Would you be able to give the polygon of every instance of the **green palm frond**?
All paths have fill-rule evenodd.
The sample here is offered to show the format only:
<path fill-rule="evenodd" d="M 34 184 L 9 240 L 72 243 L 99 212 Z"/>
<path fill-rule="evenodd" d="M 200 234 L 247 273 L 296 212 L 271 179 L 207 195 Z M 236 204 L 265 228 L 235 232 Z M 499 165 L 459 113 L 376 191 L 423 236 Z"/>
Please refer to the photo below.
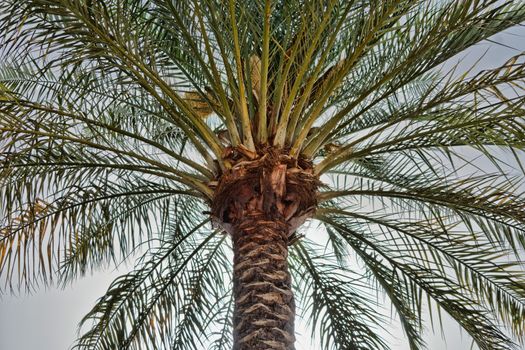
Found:
<path fill-rule="evenodd" d="M 171 125 L 166 123 L 139 124 L 133 102 L 145 104 L 141 97 L 129 94 L 106 97 L 102 89 L 105 81 L 93 82 L 92 78 L 78 89 L 80 94 L 86 86 L 92 90 L 84 96 L 76 95 L 77 88 L 49 74 L 39 79 L 31 75 L 31 67 L 11 66 L 6 72 L 4 83 L 18 89 L 20 96 L 7 98 L 1 105 L 2 118 L 0 125 L 2 143 L 0 192 L 5 200 L 2 242 L 11 246 L 19 244 L 26 248 L 2 256 L 1 263 L 7 274 L 12 275 L 16 266 L 15 261 L 29 268 L 29 261 L 41 266 L 42 278 L 47 279 L 55 264 L 50 257 L 43 259 L 45 245 L 52 253 L 55 242 L 65 249 L 78 240 L 79 232 L 87 232 L 83 240 L 88 243 L 88 237 L 95 235 L 94 239 L 101 239 L 102 228 L 117 220 L 122 223 L 106 233 L 112 236 L 116 231 L 123 237 L 134 230 L 130 222 L 147 223 L 153 210 L 163 210 L 165 203 L 164 199 L 181 195 L 201 198 L 198 187 L 202 188 L 212 172 L 184 155 L 186 139 L 181 132 L 174 132 L 163 140 L 156 136 Z M 46 100 L 33 102 L 26 99 L 39 92 L 43 87 L 47 93 Z M 24 280 L 30 283 L 32 271 L 24 274 Z M 120 245 L 126 250 L 127 240 L 121 238 Z M 30 254 L 32 246 L 38 247 L 38 256 L 36 251 Z M 64 98 L 63 90 L 73 95 Z M 118 103 L 123 99 L 127 99 L 125 104 Z"/>
<path fill-rule="evenodd" d="M 519 150 L 523 149 L 523 127 L 521 120 L 524 114 L 523 104 L 525 100 L 520 96 L 512 98 L 502 94 L 500 90 L 503 86 L 520 88 L 524 77 L 521 64 L 515 64 L 516 60 L 523 58 L 516 56 L 501 67 L 484 72 L 468 81 L 461 80 L 438 89 L 433 85 L 427 86 L 423 94 L 409 103 L 386 103 L 386 111 L 381 111 L 380 105 L 378 114 L 371 109 L 360 115 L 353 116 L 337 138 L 343 141 L 352 140 L 324 159 L 318 167 L 320 172 L 351 159 L 388 152 L 399 152 L 413 149 L 422 150 L 428 148 L 443 149 L 454 153 L 454 147 L 465 146 L 482 151 L 486 154 L 490 154 L 487 148 L 491 146 L 506 146 Z M 360 119 L 368 120 L 366 124 L 361 124 Z M 368 131 L 366 135 L 360 135 L 364 129 Z"/>
<path fill-rule="evenodd" d="M 182 200 L 174 197 L 181 193 L 168 188 L 162 189 L 160 184 L 143 183 L 139 180 L 135 182 L 140 186 L 136 192 L 122 192 L 116 191 L 115 195 L 109 194 L 104 200 L 95 200 L 100 208 L 96 207 L 88 211 L 90 215 L 89 222 L 80 227 L 71 242 L 60 264 L 60 279 L 65 282 L 73 280 L 89 271 L 91 272 L 108 262 L 119 263 L 136 250 L 145 245 L 151 246 L 154 241 L 153 233 L 157 228 L 161 233 L 155 234 L 162 239 L 166 239 L 163 232 L 183 232 L 193 225 L 196 217 L 195 209 L 200 207 L 200 203 L 191 199 Z M 135 232 L 137 225 L 146 228 L 146 235 L 142 235 Z M 177 217 L 176 224 L 171 223 L 168 213 Z M 107 188 L 108 193 L 115 189 Z M 169 233 L 171 238 L 175 233 Z"/>
<path fill-rule="evenodd" d="M 525 14 L 523 5 L 508 3 L 499 6 L 491 7 L 495 2 L 491 1 L 474 4 L 470 0 L 466 3 L 448 2 L 441 7 L 429 2 L 420 10 L 416 12 L 415 18 L 404 17 L 406 27 L 394 26 L 391 34 L 385 36 L 387 50 L 373 50 L 374 44 L 368 49 L 373 60 L 377 60 L 384 53 L 388 58 L 386 67 L 378 66 L 377 62 L 363 62 L 364 66 L 375 70 L 372 74 L 362 71 L 363 77 L 352 77 L 351 81 L 364 79 L 363 91 L 351 91 L 350 101 L 339 108 L 336 114 L 320 129 L 313 134 L 311 143 L 304 151 L 311 156 L 338 124 L 344 121 L 348 114 L 365 102 L 367 109 L 382 101 L 394 93 L 400 88 L 444 62 L 455 54 L 476 43 L 498 32 L 523 21 Z M 307 130 L 315 121 L 315 114 L 306 122 Z M 366 81 L 370 76 L 376 80 Z M 340 75 L 337 79 L 341 79 L 346 75 Z M 396 41 L 404 41 L 404 45 Z M 348 87 L 354 87 L 349 82 Z M 308 135 L 303 131 L 303 137 Z M 327 98 L 331 95 L 326 92 Z"/>
<path fill-rule="evenodd" d="M 416 308 L 421 305 L 414 304 L 418 297 L 413 295 L 414 289 L 404 288 L 405 284 L 390 266 L 383 264 L 379 264 L 377 260 L 369 259 L 361 253 L 357 253 L 365 263 L 369 273 L 388 297 L 393 306 L 397 312 L 411 350 L 422 349 L 427 348 L 422 335 L 423 331 L 422 320 L 420 314 L 421 308 Z M 336 230 L 332 230 L 329 226 L 325 228 L 331 233 L 330 239 L 333 240 L 334 238 L 344 240 L 344 238 L 338 235 Z"/>
<path fill-rule="evenodd" d="M 365 171 L 357 167 L 348 183 L 343 183 L 340 190 L 324 192 L 320 196 L 321 200 L 328 200 L 332 198 L 346 198 L 352 204 L 368 199 L 373 203 L 378 202 L 386 208 L 391 208 L 389 212 L 397 216 L 396 209 L 405 213 L 402 217 L 407 218 L 412 216 L 425 218 L 425 213 L 439 220 L 453 216 L 463 223 L 474 234 L 481 232 L 491 241 L 506 247 L 511 247 L 518 256 L 524 247 L 524 225 L 523 208 L 525 203 L 519 194 L 519 186 L 523 183 L 514 179 L 502 180 L 495 174 L 490 175 L 454 178 L 446 178 L 435 175 L 420 177 L 408 173 L 410 163 L 398 162 L 402 169 L 401 175 L 391 170 L 389 174 L 383 173 L 389 163 L 382 163 L 374 168 L 369 168 Z M 346 205 L 343 201 L 337 205 Z"/>
<path fill-rule="evenodd" d="M 384 233 L 372 235 L 366 232 L 358 222 L 336 218 L 332 216 L 318 216 L 346 239 L 348 243 L 367 264 L 372 273 L 381 276 L 381 270 L 373 268 L 379 264 L 389 266 L 395 273 L 395 281 L 403 281 L 402 288 L 413 291 L 411 302 L 414 312 L 420 312 L 422 299 L 419 290 L 423 292 L 458 322 L 474 339 L 481 349 L 511 349 L 516 348 L 508 337 L 498 329 L 496 321 L 503 314 L 501 308 L 511 308 L 516 311 L 512 319 L 502 318 L 518 334 L 522 332 L 524 319 L 523 306 L 525 305 L 523 285 L 523 272 L 515 269 L 520 264 L 509 262 L 497 263 L 493 260 L 505 255 L 503 251 L 494 251 L 492 244 L 472 243 L 469 236 L 456 238 L 454 246 L 446 238 L 442 243 L 435 239 L 440 233 L 427 233 L 428 237 L 424 237 L 415 225 L 408 227 L 398 227 L 387 221 L 356 215 L 361 220 L 369 220 L 383 227 Z M 397 307 L 398 313 L 405 315 L 407 310 Z M 389 284 L 389 288 L 397 288 Z"/>
<path fill-rule="evenodd" d="M 95 349 L 119 346 L 131 349 L 147 347 L 157 349 L 172 348 L 201 349 L 207 336 L 207 327 L 220 325 L 221 320 L 217 312 L 223 306 L 226 289 L 225 280 L 229 273 L 229 266 L 225 265 L 224 236 L 203 231 L 203 223 L 186 233 L 171 231 L 177 235 L 166 237 L 167 241 L 159 242 L 159 246 L 140 258 L 141 263 L 136 270 L 115 280 L 109 289 L 105 297 L 101 298 L 82 322 L 82 327 L 89 327 L 85 334 L 79 339 L 75 347 L 81 349 Z M 155 334 L 163 335 L 158 338 Z M 176 226 L 169 229 L 176 230 Z"/>
<path fill-rule="evenodd" d="M 323 348 L 330 349 L 387 349 L 386 345 L 377 333 L 382 325 L 380 313 L 377 308 L 373 295 L 366 295 L 363 291 L 365 287 L 361 276 L 352 274 L 350 270 L 333 265 L 322 252 L 314 250 L 310 243 L 295 245 L 291 255 L 291 265 L 295 281 L 297 285 L 296 290 L 304 313 L 312 316 L 308 320 L 312 330 L 318 331 Z"/>

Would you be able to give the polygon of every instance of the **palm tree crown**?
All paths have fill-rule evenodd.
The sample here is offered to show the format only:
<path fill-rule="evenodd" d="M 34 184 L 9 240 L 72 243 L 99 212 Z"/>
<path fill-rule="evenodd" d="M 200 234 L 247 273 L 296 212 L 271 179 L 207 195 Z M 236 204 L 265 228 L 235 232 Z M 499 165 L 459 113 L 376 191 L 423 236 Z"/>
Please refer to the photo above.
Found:
<path fill-rule="evenodd" d="M 525 21 L 525 4 L 519 1 L 471 0 L 408 0 L 404 1 L 312 0 L 187 0 L 1 0 L 0 5 L 0 245 L 0 274 L 4 290 L 34 289 L 38 284 L 64 284 L 97 269 L 136 257 L 136 269 L 116 279 L 83 321 L 77 349 L 293 349 L 295 305 L 325 349 L 388 349 L 380 330 L 387 326 L 376 308 L 381 293 L 395 310 L 412 350 L 425 348 L 422 317 L 427 309 L 449 314 L 482 349 L 517 349 L 525 337 L 525 280 L 522 259 L 525 246 L 525 197 L 519 192 L 524 172 L 520 161 L 525 143 L 525 59 L 519 54 L 495 69 L 464 73 L 443 65 L 452 57 L 495 34 Z M 301 225 L 308 219 L 316 229 L 305 231 Z M 501 152 L 511 156 L 515 165 L 502 161 Z"/>

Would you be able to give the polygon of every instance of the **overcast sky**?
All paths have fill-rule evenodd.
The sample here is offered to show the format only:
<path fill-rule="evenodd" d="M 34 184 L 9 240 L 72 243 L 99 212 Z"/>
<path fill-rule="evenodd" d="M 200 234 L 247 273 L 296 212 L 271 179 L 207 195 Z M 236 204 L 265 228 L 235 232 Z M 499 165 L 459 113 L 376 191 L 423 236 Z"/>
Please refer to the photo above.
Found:
<path fill-rule="evenodd" d="M 74 285 L 63 290 L 42 290 L 32 295 L 26 295 L 18 297 L 6 296 L 0 299 L 0 350 L 67 350 L 75 338 L 77 325 L 82 316 L 88 312 L 94 304 L 97 298 L 103 294 L 111 282 L 119 273 L 115 271 L 107 271 L 77 281 Z M 495 36 L 492 40 L 502 45 L 488 44 L 480 44 L 464 59 L 464 65 L 474 62 L 487 48 L 491 48 L 486 55 L 479 68 L 493 67 L 502 63 L 507 59 L 525 50 L 525 28 L 516 28 Z M 461 333 L 456 325 L 448 318 L 444 318 L 447 343 L 443 341 L 441 334 L 435 334 L 428 328 L 425 337 L 430 350 L 464 350 L 470 348 L 471 341 L 466 335 Z M 299 325 L 297 330 L 300 334 L 296 346 L 297 350 L 317 350 L 321 348 L 311 344 L 305 330 Z M 399 328 L 398 333 L 393 335 L 392 349 L 397 350 L 409 349 Z M 393 323 L 397 323 L 397 319 L 393 319 Z"/>

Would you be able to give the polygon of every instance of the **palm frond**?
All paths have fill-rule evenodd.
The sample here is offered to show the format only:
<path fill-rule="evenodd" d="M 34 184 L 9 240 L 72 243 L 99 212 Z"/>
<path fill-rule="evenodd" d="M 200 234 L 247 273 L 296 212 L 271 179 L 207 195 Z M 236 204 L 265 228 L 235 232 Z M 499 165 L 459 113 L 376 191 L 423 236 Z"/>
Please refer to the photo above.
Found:
<path fill-rule="evenodd" d="M 386 345 L 378 334 L 378 331 L 381 327 L 381 318 L 372 295 L 366 295 L 363 291 L 363 284 L 362 277 L 338 266 L 331 264 L 324 254 L 315 250 L 311 244 L 305 243 L 300 243 L 293 246 L 291 253 L 291 267 L 296 285 L 295 290 L 304 313 L 312 315 L 308 321 L 314 335 L 318 329 L 322 347 L 329 349 L 343 348 L 358 349 L 385 349 Z"/>
<path fill-rule="evenodd" d="M 495 327 L 493 319 L 500 319 L 508 325 L 518 337 L 522 337 L 523 324 L 524 320 L 525 292 L 523 288 L 523 272 L 519 270 L 520 262 L 506 260 L 508 252 L 496 246 L 482 237 L 476 237 L 450 226 L 441 227 L 439 222 L 434 230 L 428 222 L 421 223 L 413 222 L 403 223 L 387 219 L 345 211 L 327 209 L 325 214 L 320 212 L 320 219 L 338 231 L 348 241 L 354 239 L 361 242 L 361 250 L 371 249 L 395 268 L 417 281 L 411 281 L 421 288 L 458 321 L 473 337 L 481 348 L 490 348 L 507 337 Z M 480 324 L 469 324 L 470 320 L 464 320 L 472 312 L 465 310 L 459 311 L 455 308 L 467 300 L 471 300 L 463 308 L 470 304 L 473 311 L 480 312 Z M 486 326 L 487 333 L 483 339 L 479 337 L 479 325 Z M 368 227 L 374 234 L 364 233 L 363 227 Z M 505 342 L 510 346 L 513 343 L 509 340 Z"/>
<path fill-rule="evenodd" d="M 104 297 L 100 299 L 93 309 L 82 321 L 82 327 L 89 327 L 76 344 L 75 348 L 110 349 L 116 346 L 127 349 L 154 348 L 198 349 L 202 347 L 206 338 L 206 331 L 213 323 L 215 328 L 221 320 L 218 316 L 218 312 L 223 306 L 223 300 L 226 293 L 224 280 L 228 275 L 228 266 L 224 250 L 224 237 L 203 229 L 202 224 L 186 232 L 175 233 L 179 238 L 170 237 L 140 259 L 141 263 L 136 270 L 115 280 Z M 158 337 L 153 334 L 163 335 Z"/>

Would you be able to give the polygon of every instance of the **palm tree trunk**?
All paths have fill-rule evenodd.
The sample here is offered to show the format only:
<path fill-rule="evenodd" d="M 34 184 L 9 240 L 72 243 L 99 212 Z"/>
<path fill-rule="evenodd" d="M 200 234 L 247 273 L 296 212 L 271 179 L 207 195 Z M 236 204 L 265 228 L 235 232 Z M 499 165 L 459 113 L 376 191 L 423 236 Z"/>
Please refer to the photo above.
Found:
<path fill-rule="evenodd" d="M 316 191 L 319 184 L 317 177 L 313 174 L 311 162 L 305 159 L 293 159 L 279 150 L 268 147 L 260 150 L 256 155 L 246 154 L 242 148 L 232 149 L 230 159 L 234 165 L 218 177 L 214 197 L 211 204 L 213 220 L 232 236 L 234 252 L 234 292 L 235 306 L 233 323 L 234 331 L 234 350 L 294 350 L 294 327 L 295 307 L 287 261 L 288 245 L 292 243 L 295 231 L 307 218 L 312 216 L 316 206 Z"/>
<path fill-rule="evenodd" d="M 261 349 L 290 350 L 294 349 L 294 329 L 295 307 L 287 261 L 288 249 L 288 224 L 282 220 L 267 217 L 264 213 L 256 211 L 247 214 L 239 224 L 235 225 L 233 236 L 234 258 L 234 288 L 235 308 L 233 321 L 234 333 L 234 350 L 254 350 Z"/>

